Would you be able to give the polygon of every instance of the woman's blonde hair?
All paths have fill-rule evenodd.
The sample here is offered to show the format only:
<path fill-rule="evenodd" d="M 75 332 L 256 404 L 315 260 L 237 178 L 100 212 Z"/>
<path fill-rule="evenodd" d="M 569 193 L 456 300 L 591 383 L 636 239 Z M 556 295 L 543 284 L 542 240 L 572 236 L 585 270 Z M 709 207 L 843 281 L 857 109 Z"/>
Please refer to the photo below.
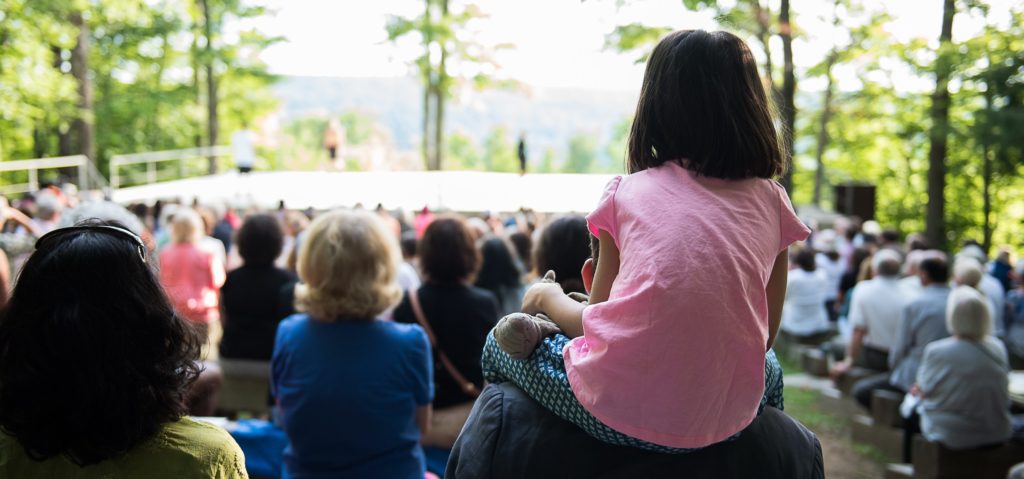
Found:
<path fill-rule="evenodd" d="M 990 334 L 992 323 L 988 299 L 975 288 L 968 286 L 958 286 L 952 290 L 948 298 L 946 320 L 947 329 L 951 334 L 979 340 Z"/>
<path fill-rule="evenodd" d="M 401 259 L 397 241 L 387 230 L 379 218 L 367 212 L 347 211 L 334 211 L 316 218 L 307 229 L 299 251 L 297 268 L 302 284 L 296 288 L 296 306 L 318 320 L 332 321 L 338 318 L 369 319 L 377 316 L 396 303 L 401 297 L 401 290 L 397 283 L 397 269 Z"/>
<path fill-rule="evenodd" d="M 200 240 L 205 232 L 203 228 L 202 218 L 194 209 L 184 207 L 176 210 L 173 215 L 171 225 L 171 237 L 174 244 L 196 243 Z"/>

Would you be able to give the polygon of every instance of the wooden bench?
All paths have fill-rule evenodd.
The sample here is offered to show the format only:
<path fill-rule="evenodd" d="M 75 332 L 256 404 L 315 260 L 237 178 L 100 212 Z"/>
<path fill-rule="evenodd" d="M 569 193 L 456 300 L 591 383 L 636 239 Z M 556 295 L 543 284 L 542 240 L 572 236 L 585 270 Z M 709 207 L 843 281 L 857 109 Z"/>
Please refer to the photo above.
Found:
<path fill-rule="evenodd" d="M 875 390 L 872 395 L 871 404 L 871 415 L 875 424 L 898 428 L 903 428 L 903 420 L 899 410 L 901 404 L 904 398 L 904 394 L 886 390 Z"/>
<path fill-rule="evenodd" d="M 879 371 L 854 366 L 850 368 L 846 373 L 839 377 L 836 383 L 837 388 L 846 396 L 852 396 L 852 390 L 855 383 L 860 380 L 879 373 Z"/>
<path fill-rule="evenodd" d="M 803 349 L 801 356 L 801 365 L 803 370 L 808 374 L 818 377 L 828 377 L 829 373 L 829 363 L 828 358 L 822 350 L 814 348 Z"/>
<path fill-rule="evenodd" d="M 937 443 L 930 442 L 920 436 L 915 438 L 913 445 L 913 465 L 914 477 L 920 479 L 1005 479 L 1010 468 L 1017 463 L 1024 462 L 1024 443 L 1010 442 L 997 447 L 959 451 L 951 450 Z"/>
<path fill-rule="evenodd" d="M 231 360 L 221 358 L 220 365 L 223 372 L 224 379 L 217 410 L 221 413 L 233 417 L 242 411 L 259 416 L 269 414 L 269 408 L 268 404 L 270 375 L 270 363 L 261 361 Z"/>

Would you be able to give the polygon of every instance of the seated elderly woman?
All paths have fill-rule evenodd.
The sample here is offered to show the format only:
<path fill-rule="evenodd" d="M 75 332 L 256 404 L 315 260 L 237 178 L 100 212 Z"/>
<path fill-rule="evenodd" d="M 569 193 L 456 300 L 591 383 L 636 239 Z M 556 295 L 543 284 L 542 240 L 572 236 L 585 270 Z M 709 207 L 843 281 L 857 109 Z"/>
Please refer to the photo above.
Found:
<path fill-rule="evenodd" d="M 8 307 L 0 316 L 0 477 L 109 478 L 246 478 L 242 452 L 226 431 L 185 417 L 187 391 L 199 373 L 197 363 L 201 342 L 184 318 L 176 316 L 155 275 L 144 244 L 138 236 L 116 223 L 91 222 L 52 231 L 38 240 L 36 250 L 26 262 Z"/>
<path fill-rule="evenodd" d="M 925 438 L 955 450 L 970 449 L 1003 443 L 1011 437 L 1010 400 L 1008 390 L 1008 362 L 1006 349 L 1000 341 L 991 336 L 992 324 L 987 298 L 975 289 L 967 286 L 959 286 L 950 293 L 947 309 L 947 324 L 951 337 L 932 342 L 925 349 L 916 384 L 910 393 L 922 399 L 917 409 L 920 416 L 920 428 Z"/>
<path fill-rule="evenodd" d="M 425 459 L 420 443 L 421 433 L 429 424 L 433 397 L 431 355 L 426 333 L 418 326 L 382 320 L 379 316 L 401 298 L 396 279 L 400 256 L 397 242 L 377 216 L 366 212 L 338 212 L 318 216 L 306 231 L 298 257 L 298 273 L 302 283 L 296 290 L 297 306 L 306 312 L 291 316 L 279 324 L 272 360 L 272 393 L 277 402 L 277 418 L 290 441 L 285 451 L 285 478 L 361 478 L 368 477 L 422 479 L 425 474 Z"/>

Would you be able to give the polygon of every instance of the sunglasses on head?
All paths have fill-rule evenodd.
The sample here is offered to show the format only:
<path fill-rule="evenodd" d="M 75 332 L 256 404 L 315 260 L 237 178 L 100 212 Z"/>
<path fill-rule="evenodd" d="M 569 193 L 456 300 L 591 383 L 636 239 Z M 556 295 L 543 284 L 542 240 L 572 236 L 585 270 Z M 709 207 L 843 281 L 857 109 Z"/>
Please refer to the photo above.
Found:
<path fill-rule="evenodd" d="M 124 228 L 108 225 L 98 225 L 78 225 L 56 229 L 40 237 L 35 244 L 35 249 L 38 250 L 54 238 L 62 236 L 71 233 L 85 231 L 91 231 L 129 238 L 136 244 L 138 254 L 143 263 L 147 263 L 146 246 L 142 239 L 134 233 Z"/>

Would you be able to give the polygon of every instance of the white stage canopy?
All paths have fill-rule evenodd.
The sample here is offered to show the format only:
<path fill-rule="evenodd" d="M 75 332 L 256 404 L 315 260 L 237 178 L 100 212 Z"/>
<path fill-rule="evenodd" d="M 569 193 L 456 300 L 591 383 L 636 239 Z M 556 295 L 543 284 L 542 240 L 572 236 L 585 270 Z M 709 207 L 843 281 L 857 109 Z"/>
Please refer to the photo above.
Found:
<path fill-rule="evenodd" d="M 511 212 L 523 207 L 542 212 L 561 213 L 568 212 L 587 213 L 596 206 L 605 186 L 614 175 L 586 174 L 519 174 L 454 171 L 430 172 L 339 172 L 292 171 L 288 172 L 256 172 L 243 176 L 235 172 L 118 189 L 113 192 L 113 201 L 120 203 L 151 203 L 159 199 L 189 203 L 196 200 L 204 204 L 222 203 L 241 207 L 253 205 L 272 209 L 282 199 L 288 208 L 327 209 L 337 207 L 351 207 L 358 204 L 371 209 L 379 203 L 390 209 L 417 210 L 427 205 L 434 210 L 445 209 L 466 212 L 486 211 Z"/>

